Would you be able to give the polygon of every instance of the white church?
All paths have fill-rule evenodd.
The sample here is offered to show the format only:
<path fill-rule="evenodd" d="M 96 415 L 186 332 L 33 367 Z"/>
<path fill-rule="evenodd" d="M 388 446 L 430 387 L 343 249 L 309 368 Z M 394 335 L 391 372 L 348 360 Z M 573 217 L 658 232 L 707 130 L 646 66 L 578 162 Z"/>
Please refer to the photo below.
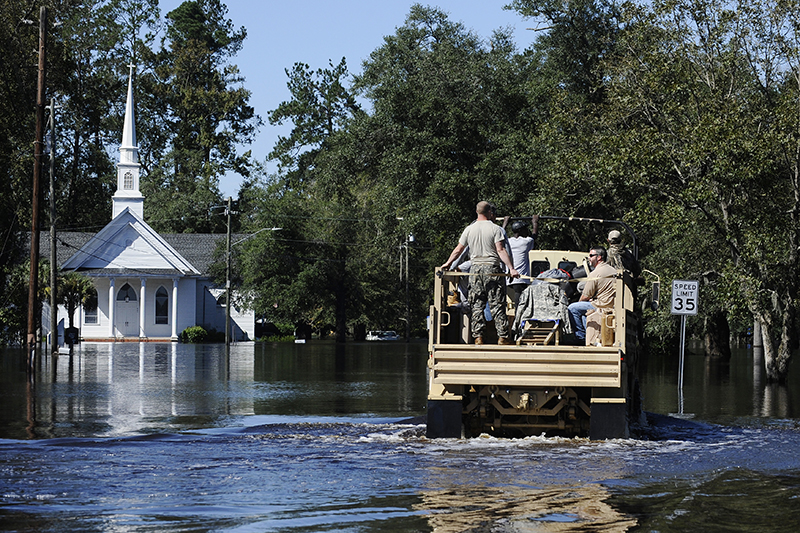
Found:
<path fill-rule="evenodd" d="M 140 191 L 140 167 L 136 142 L 133 94 L 133 70 L 128 85 L 124 124 L 117 175 L 117 190 L 113 197 L 113 220 L 97 233 L 58 232 L 58 261 L 61 272 L 76 271 L 90 278 L 97 293 L 96 308 L 78 308 L 72 322 L 79 330 L 81 339 L 89 341 L 177 341 L 181 331 L 196 324 L 208 330 L 225 331 L 225 291 L 211 280 L 208 272 L 214 250 L 227 236 L 223 234 L 158 234 L 144 220 L 144 197 Z M 254 340 L 255 321 L 253 312 L 231 305 L 231 341 Z M 68 323 L 65 309 L 59 308 L 59 334 Z M 49 248 L 49 238 L 42 237 L 41 243 Z M 43 326 L 47 328 L 48 320 L 43 319 Z"/>

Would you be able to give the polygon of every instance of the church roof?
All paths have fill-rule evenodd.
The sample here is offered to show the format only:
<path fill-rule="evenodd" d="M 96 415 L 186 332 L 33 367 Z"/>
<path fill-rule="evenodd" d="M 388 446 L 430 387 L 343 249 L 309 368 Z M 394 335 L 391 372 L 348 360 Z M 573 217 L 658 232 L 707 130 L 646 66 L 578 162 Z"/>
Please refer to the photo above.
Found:
<path fill-rule="evenodd" d="M 131 209 L 127 207 L 60 266 L 63 270 L 90 271 L 97 269 L 123 269 L 143 272 L 150 269 L 173 271 L 177 274 L 186 276 L 199 275 L 199 271 Z"/>
<path fill-rule="evenodd" d="M 177 276 L 208 277 L 214 260 L 214 252 L 225 243 L 226 234 L 159 234 L 144 221 L 142 206 L 144 198 L 139 190 L 139 168 L 136 141 L 133 95 L 133 75 L 134 65 L 130 65 L 131 70 L 129 80 L 119 164 L 117 190 L 113 197 L 113 219 L 97 233 L 77 232 L 57 232 L 57 263 L 60 270 L 80 271 L 93 276 Z M 50 243 L 49 232 L 43 231 L 40 235 L 40 257 L 50 259 Z"/>
<path fill-rule="evenodd" d="M 192 265 L 204 277 L 209 275 L 211 266 L 214 262 L 214 253 L 217 248 L 225 246 L 226 234 L 171 233 L 173 234 L 161 234 L 161 237 Z M 57 232 L 57 264 L 61 267 L 66 261 L 86 244 L 96 234 L 88 232 Z M 165 271 L 156 269 L 107 269 L 103 270 L 108 274 L 121 275 L 130 274 L 169 275 L 178 274 L 177 270 L 171 269 Z M 43 259 L 49 259 L 50 249 L 50 242 L 49 231 L 41 231 L 40 236 L 40 254 Z M 232 241 L 240 240 L 248 235 L 242 234 L 232 234 Z M 99 269 L 84 269 L 84 273 L 99 273 Z M 217 260 L 224 260 L 223 256 Z"/>

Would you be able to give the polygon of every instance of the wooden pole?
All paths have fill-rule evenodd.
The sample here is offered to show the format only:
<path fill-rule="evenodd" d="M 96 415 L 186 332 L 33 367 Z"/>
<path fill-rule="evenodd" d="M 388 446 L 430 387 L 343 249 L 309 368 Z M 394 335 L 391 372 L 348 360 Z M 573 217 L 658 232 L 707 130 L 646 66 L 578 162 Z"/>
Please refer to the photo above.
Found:
<path fill-rule="evenodd" d="M 28 373 L 33 371 L 33 356 L 36 345 L 36 312 L 38 308 L 38 271 L 39 249 L 39 202 L 41 194 L 40 185 L 40 176 L 41 172 L 44 117 L 46 62 L 46 36 L 47 8 L 43 6 L 40 11 L 39 52 L 36 116 L 34 151 L 34 168 L 32 190 L 32 208 L 30 274 L 29 282 L 27 347 L 28 351 Z"/>
<path fill-rule="evenodd" d="M 55 170 L 55 99 L 51 97 L 50 110 L 50 181 L 49 185 L 50 223 L 50 305 L 51 309 L 50 316 L 51 348 L 51 353 L 58 353 L 58 332 L 57 275 L 58 267 L 57 263 L 56 220 L 56 208 L 54 176 Z"/>

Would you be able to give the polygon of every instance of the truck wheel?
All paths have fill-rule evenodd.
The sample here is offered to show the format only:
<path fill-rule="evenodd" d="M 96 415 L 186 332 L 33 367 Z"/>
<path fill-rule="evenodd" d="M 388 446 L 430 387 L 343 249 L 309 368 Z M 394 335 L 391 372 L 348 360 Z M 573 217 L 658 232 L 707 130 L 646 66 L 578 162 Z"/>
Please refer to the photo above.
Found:
<path fill-rule="evenodd" d="M 454 400 L 429 400 L 427 404 L 427 425 L 426 436 L 429 438 L 462 438 L 462 402 Z"/>
<path fill-rule="evenodd" d="M 621 438 L 629 438 L 629 430 L 626 403 L 595 403 L 593 402 L 591 406 L 590 429 L 590 440 L 599 440 Z"/>

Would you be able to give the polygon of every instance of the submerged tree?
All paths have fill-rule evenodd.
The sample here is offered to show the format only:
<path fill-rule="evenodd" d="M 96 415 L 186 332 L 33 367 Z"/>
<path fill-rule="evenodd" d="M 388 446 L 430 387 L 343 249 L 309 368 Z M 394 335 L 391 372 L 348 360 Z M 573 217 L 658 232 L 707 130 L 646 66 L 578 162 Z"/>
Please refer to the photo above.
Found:
<path fill-rule="evenodd" d="M 711 0 L 700 2 L 657 2 L 649 6 L 631 7 L 623 40 L 625 55 L 613 65 L 608 139 L 614 165 L 625 170 L 629 185 L 646 194 L 645 199 L 662 205 L 662 209 L 686 214 L 673 218 L 677 224 L 701 224 L 698 229 L 674 232 L 671 262 L 700 273 L 714 272 L 719 296 L 733 311 L 741 301 L 762 326 L 768 380 L 785 381 L 788 361 L 796 340 L 800 228 L 800 148 L 798 44 L 800 35 L 794 23 L 798 6 L 743 0 L 735 11 L 722 2 Z M 699 264 L 688 264 L 680 251 L 698 249 Z"/>

